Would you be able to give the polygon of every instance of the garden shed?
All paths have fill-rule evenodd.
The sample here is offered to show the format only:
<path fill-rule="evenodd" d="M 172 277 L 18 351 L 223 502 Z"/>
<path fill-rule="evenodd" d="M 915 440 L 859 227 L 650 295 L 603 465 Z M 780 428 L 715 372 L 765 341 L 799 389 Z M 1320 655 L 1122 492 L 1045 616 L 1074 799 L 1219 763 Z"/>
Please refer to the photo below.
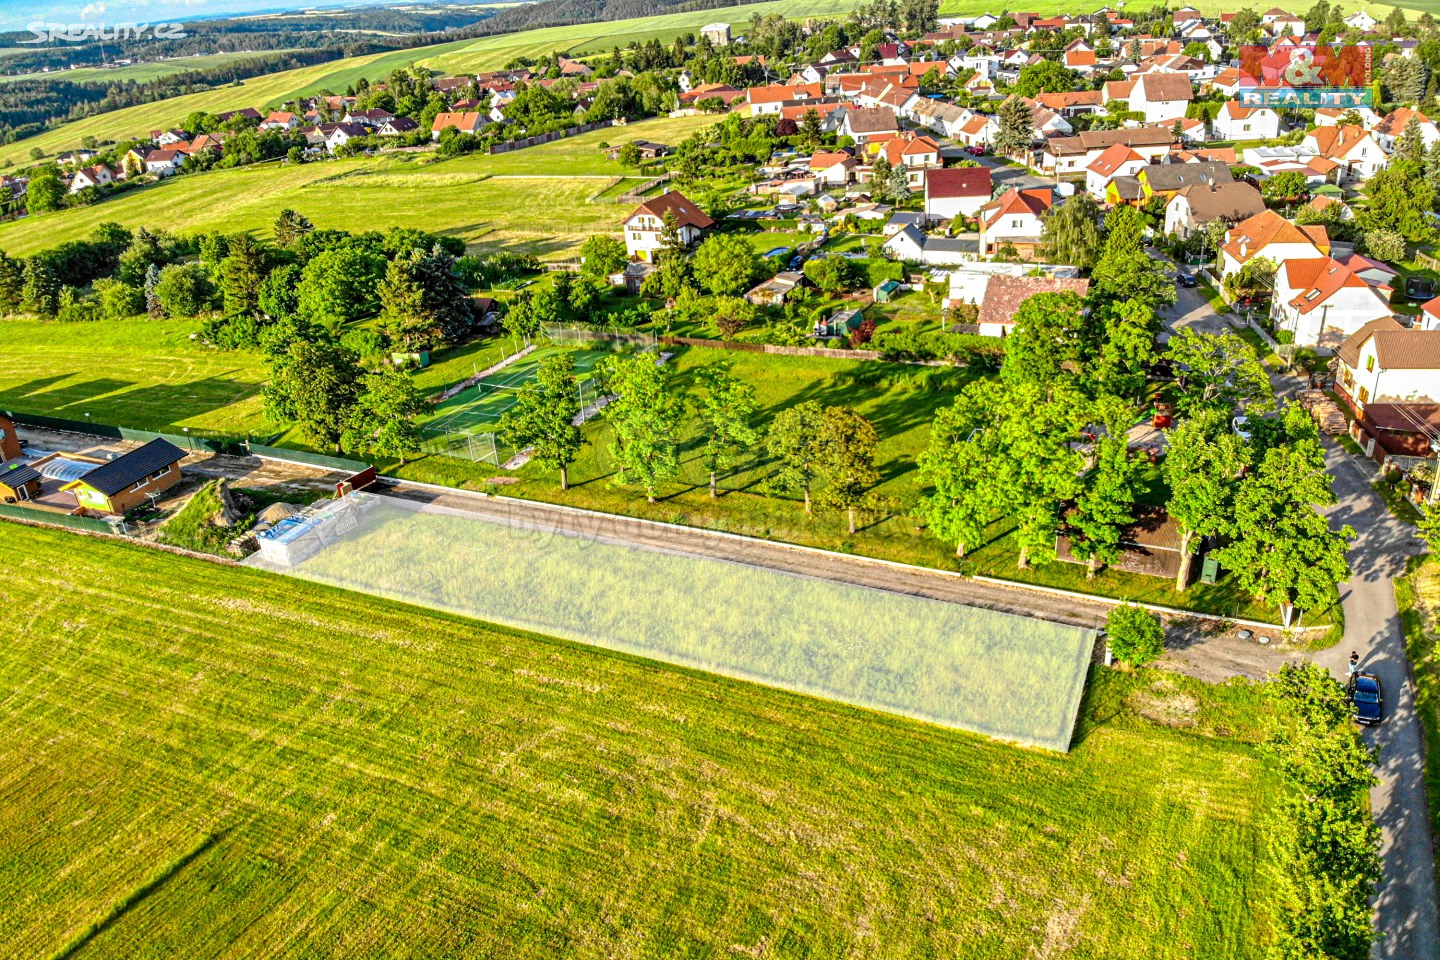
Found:
<path fill-rule="evenodd" d="M 873 289 L 873 298 L 876 303 L 882 303 L 889 302 L 896 294 L 900 288 L 900 283 L 894 279 L 888 279 Z"/>

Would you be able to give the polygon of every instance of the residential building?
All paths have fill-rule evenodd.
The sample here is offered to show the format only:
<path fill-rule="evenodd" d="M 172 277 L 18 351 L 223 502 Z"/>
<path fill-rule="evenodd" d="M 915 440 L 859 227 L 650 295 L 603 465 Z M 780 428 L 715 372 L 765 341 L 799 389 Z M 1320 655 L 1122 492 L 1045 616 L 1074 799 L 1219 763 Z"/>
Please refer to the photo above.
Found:
<path fill-rule="evenodd" d="M 976 258 L 976 245 L 973 240 L 928 236 L 924 234 L 914 225 L 909 225 L 898 231 L 883 244 L 882 249 L 892 259 L 916 262 L 931 266 L 948 266 L 961 264 Z"/>
<path fill-rule="evenodd" d="M 817 152 L 812 155 L 808 164 L 809 171 L 823 187 L 846 186 L 854 181 L 859 163 L 849 152 Z"/>
<path fill-rule="evenodd" d="M 1164 227 L 1166 233 L 1187 237 L 1213 220 L 1220 219 L 1228 223 L 1238 223 L 1263 212 L 1266 208 L 1259 190 L 1246 181 L 1222 181 L 1187 185 L 1174 193 L 1167 204 Z"/>
<path fill-rule="evenodd" d="M 301 125 L 301 119 L 291 112 L 281 111 L 272 111 L 260 124 L 258 129 L 266 131 L 275 130 L 290 130 L 295 129 Z"/>
<path fill-rule="evenodd" d="M 109 167 L 103 164 L 99 164 L 79 169 L 71 180 L 69 192 L 73 194 L 90 187 L 100 187 L 108 185 L 114 181 L 114 176 Z"/>
<path fill-rule="evenodd" d="M 627 253 L 633 258 L 653 262 L 656 254 L 661 248 L 661 236 L 667 214 L 672 216 L 679 230 L 681 242 L 691 247 L 714 225 L 714 221 L 695 204 L 678 191 L 671 191 L 640 204 L 623 222 Z"/>
<path fill-rule="evenodd" d="M 1148 201 L 1153 196 L 1160 195 L 1168 199 L 1187 186 L 1198 184 L 1229 183 L 1233 177 L 1229 164 L 1218 161 L 1197 161 L 1186 163 L 1164 163 L 1147 165 L 1137 172 L 1136 177 L 1141 185 L 1144 199 Z"/>
<path fill-rule="evenodd" d="M 1331 352 L 1350 336 L 1371 322 L 1392 315 L 1387 297 L 1346 265 L 1328 257 L 1316 258 L 1290 258 L 1280 263 L 1275 275 L 1271 317 L 1277 330 L 1290 332 L 1296 345 Z"/>
<path fill-rule="evenodd" d="M 453 128 L 464 134 L 478 135 L 490 120 L 485 114 L 477 112 L 442 112 L 437 114 L 432 124 L 432 139 L 438 141 L 442 132 L 447 129 Z"/>
<path fill-rule="evenodd" d="M 1125 144 L 1117 143 L 1106 149 L 1087 167 L 1086 180 L 1086 188 L 1091 197 L 1102 202 L 1107 200 L 1106 191 L 1112 180 L 1118 177 L 1130 176 L 1148 165 L 1149 160 Z"/>
<path fill-rule="evenodd" d="M 1370 132 L 1359 126 L 1346 125 L 1318 127 L 1308 133 L 1300 147 L 1337 165 L 1329 179 L 1339 184 L 1369 179 L 1388 163 L 1388 155 Z"/>
<path fill-rule="evenodd" d="M 731 40 L 730 27 L 728 23 L 716 22 L 703 26 L 700 31 L 701 36 L 706 39 L 714 46 L 728 46 Z"/>
<path fill-rule="evenodd" d="M 1170 123 L 1185 116 L 1186 110 L 1194 95 L 1190 78 L 1182 73 L 1149 73 L 1136 78 L 1128 100 L 1129 110 L 1143 113 L 1147 123 Z"/>
<path fill-rule="evenodd" d="M 941 166 L 939 145 L 929 137 L 907 133 L 891 138 L 878 148 L 877 156 L 884 156 L 892 168 L 904 167 L 907 172 L 907 179 L 911 187 L 917 187 L 923 184 L 926 171 Z"/>
<path fill-rule="evenodd" d="M 1266 210 L 1241 222 L 1230 229 L 1221 250 L 1220 266 L 1222 279 L 1236 273 L 1247 263 L 1257 257 L 1264 257 L 1277 265 L 1288 259 L 1310 259 L 1330 256 L 1330 241 L 1323 226 L 1297 227 L 1274 211 Z"/>
<path fill-rule="evenodd" d="M 1440 330 L 1407 329 L 1393 318 L 1383 318 L 1370 323 L 1347 338 L 1336 352 L 1339 361 L 1336 381 L 1337 391 L 1350 402 L 1352 409 L 1359 414 L 1371 403 L 1440 403 Z"/>
<path fill-rule="evenodd" d="M 1435 122 L 1419 111 L 1406 107 L 1400 107 L 1391 111 L 1373 127 L 1372 134 L 1381 147 L 1388 152 L 1394 152 L 1396 141 L 1403 133 L 1412 120 L 1416 122 L 1422 139 L 1426 148 L 1440 139 L 1440 130 Z"/>
<path fill-rule="evenodd" d="M 873 140 L 887 140 L 899 133 L 899 124 L 892 108 L 885 106 L 872 108 L 846 107 L 840 129 L 840 135 L 851 137 L 857 145 L 865 147 Z"/>
<path fill-rule="evenodd" d="M 157 438 L 134 450 L 99 466 L 82 477 L 65 485 L 62 489 L 74 493 L 82 509 L 110 515 L 121 515 L 148 502 L 150 495 L 161 493 L 181 480 L 180 462 L 186 456 L 185 452 L 163 439 Z"/>
<path fill-rule="evenodd" d="M 1060 175 L 1085 175 L 1088 167 L 1105 150 L 1116 144 L 1124 144 L 1148 159 L 1164 158 L 1175 141 L 1171 131 L 1158 127 L 1138 127 L 1107 130 L 1084 131 L 1073 137 L 1059 137 L 1048 140 L 1044 147 L 1041 164 L 1045 172 Z"/>
<path fill-rule="evenodd" d="M 1024 189 L 1012 188 L 980 208 L 979 254 L 983 257 L 993 256 L 1002 244 L 1012 244 L 1022 258 L 1033 259 L 1040 248 L 1043 218 L 1053 204 L 1053 194 L 1049 187 Z"/>
<path fill-rule="evenodd" d="M 974 218 L 982 206 L 989 202 L 993 193 L 992 175 L 990 169 L 983 167 L 932 169 L 925 172 L 925 214 L 930 221 L 951 220 L 962 218 Z"/>
<path fill-rule="evenodd" d="M 1214 124 L 1217 139 L 1237 141 L 1274 138 L 1278 136 L 1280 123 L 1278 113 L 1267 107 L 1246 107 L 1233 100 L 1226 102 L 1216 116 Z"/>

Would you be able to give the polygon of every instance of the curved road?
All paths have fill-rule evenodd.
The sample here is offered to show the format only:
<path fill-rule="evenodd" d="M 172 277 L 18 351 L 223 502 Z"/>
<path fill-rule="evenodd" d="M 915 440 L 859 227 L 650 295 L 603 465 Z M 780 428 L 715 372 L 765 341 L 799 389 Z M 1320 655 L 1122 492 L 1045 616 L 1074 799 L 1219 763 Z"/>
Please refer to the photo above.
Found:
<path fill-rule="evenodd" d="M 1424 738 L 1415 709 L 1413 685 L 1394 596 L 1394 578 L 1404 573 L 1407 559 L 1422 550 L 1413 528 L 1393 518 L 1369 484 L 1376 471 L 1373 462 L 1352 457 L 1327 440 L 1326 461 L 1339 502 L 1328 514 L 1336 525 L 1352 525 L 1358 534 L 1349 554 L 1353 578 L 1340 588 L 1345 620 L 1345 639 L 1333 648 L 1310 655 L 1343 681 L 1351 650 L 1360 652 L 1362 668 L 1379 676 L 1388 702 L 1385 723 L 1365 731 L 1365 739 L 1379 748 L 1378 785 L 1371 790 L 1371 804 L 1382 835 L 1383 875 L 1375 902 L 1377 928 L 1382 936 L 1371 951 L 1372 957 L 1399 960 L 1440 959 L 1440 912 L 1437 908 L 1435 857 L 1424 780 Z M 1166 311 L 1165 320 L 1170 329 L 1189 326 L 1212 333 L 1227 328 L 1226 321 L 1214 312 L 1200 290 L 1180 288 L 1178 305 Z M 1301 383 L 1272 373 L 1272 382 L 1279 396 L 1294 394 Z"/>

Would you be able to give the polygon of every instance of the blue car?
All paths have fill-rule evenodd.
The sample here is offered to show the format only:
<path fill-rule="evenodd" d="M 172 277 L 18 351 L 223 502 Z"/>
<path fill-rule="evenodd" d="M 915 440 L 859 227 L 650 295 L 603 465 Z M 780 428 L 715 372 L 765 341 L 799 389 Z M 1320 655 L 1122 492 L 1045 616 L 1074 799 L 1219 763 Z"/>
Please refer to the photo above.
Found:
<path fill-rule="evenodd" d="M 1350 681 L 1349 691 L 1353 714 L 1357 722 L 1369 725 L 1379 724 L 1383 718 L 1382 708 L 1383 702 L 1381 686 L 1377 676 L 1365 673 L 1356 673 Z"/>

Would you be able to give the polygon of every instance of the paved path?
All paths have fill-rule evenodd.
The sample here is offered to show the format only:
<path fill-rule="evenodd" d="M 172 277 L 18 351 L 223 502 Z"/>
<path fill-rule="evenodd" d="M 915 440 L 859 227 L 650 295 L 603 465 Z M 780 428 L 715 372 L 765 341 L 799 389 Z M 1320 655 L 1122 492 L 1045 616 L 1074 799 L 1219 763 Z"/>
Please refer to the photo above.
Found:
<path fill-rule="evenodd" d="M 1349 554 L 1353 576 L 1340 590 L 1346 630 L 1342 643 L 1310 657 L 1344 680 L 1350 651 L 1359 652 L 1363 669 L 1378 676 L 1386 696 L 1388 716 L 1379 727 L 1365 730 L 1365 739 L 1379 748 L 1378 785 L 1371 790 L 1371 806 L 1382 833 L 1383 876 L 1376 900 L 1376 924 L 1383 937 L 1372 949 L 1372 957 L 1403 960 L 1440 957 L 1440 937 L 1434 852 L 1424 780 L 1424 738 L 1414 705 L 1414 690 L 1394 597 L 1394 578 L 1404 573 L 1407 558 L 1422 551 L 1413 529 L 1391 516 L 1370 484 L 1375 474 L 1374 463 L 1347 455 L 1334 442 L 1326 441 L 1326 461 L 1339 502 L 1328 514 L 1334 526 L 1352 525 L 1358 534 Z M 1211 333 L 1228 327 L 1199 289 L 1181 289 L 1178 303 L 1164 313 L 1171 330 L 1187 326 Z M 1277 395 L 1289 396 L 1301 389 L 1300 380 L 1270 372 Z"/>

